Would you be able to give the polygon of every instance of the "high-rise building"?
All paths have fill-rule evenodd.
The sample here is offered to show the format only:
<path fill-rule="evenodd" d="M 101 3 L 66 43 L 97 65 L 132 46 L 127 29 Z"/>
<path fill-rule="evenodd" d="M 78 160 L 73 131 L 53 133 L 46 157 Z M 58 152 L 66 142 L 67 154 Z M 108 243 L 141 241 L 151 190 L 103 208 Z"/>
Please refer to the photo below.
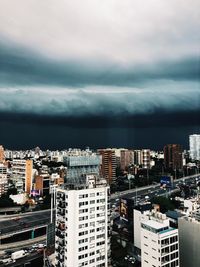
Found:
<path fill-rule="evenodd" d="M 91 152 L 92 151 L 79 151 L 79 153 L 77 154 L 75 149 L 74 154 L 72 150 L 69 155 L 63 157 L 63 161 L 67 166 L 67 173 L 66 178 L 67 180 L 75 177 L 79 177 L 80 175 L 89 174 L 94 174 L 99 175 L 100 169 L 101 160 L 101 156 Z"/>
<path fill-rule="evenodd" d="M 141 152 L 141 160 L 142 168 L 147 169 L 151 168 L 150 167 L 150 149 L 142 149 Z"/>
<path fill-rule="evenodd" d="M 179 251 L 178 234 L 178 230 L 170 227 L 169 225 L 169 221 L 164 214 L 157 212 L 153 211 L 150 219 L 141 222 L 141 251 L 142 267 L 158 267 L 165 266 L 176 267 L 180 266 L 179 263 Z M 187 266 L 193 266 L 192 264 Z"/>
<path fill-rule="evenodd" d="M 116 180 L 116 166 L 117 168 L 116 159 L 115 150 L 113 149 L 109 149 L 109 148 L 107 149 L 100 149 L 98 150 L 99 154 L 103 157 L 102 158 L 101 172 L 103 176 L 107 181 L 110 184 Z"/>
<path fill-rule="evenodd" d="M 190 135 L 189 138 L 190 156 L 190 158 L 193 160 L 200 160 L 200 134 L 192 134 L 194 135 Z"/>
<path fill-rule="evenodd" d="M 5 155 L 4 148 L 1 144 L 0 147 L 0 163 L 3 163 L 5 160 Z"/>
<path fill-rule="evenodd" d="M 134 154 L 133 157 L 133 161 L 134 165 L 138 165 L 137 166 L 141 165 L 141 150 L 134 150 L 133 153 Z"/>
<path fill-rule="evenodd" d="M 200 230 L 200 213 L 196 213 L 192 216 L 188 216 L 182 217 L 178 219 L 179 236 L 180 252 L 180 263 L 181 267 L 196 266 L 200 266 L 200 255 L 199 251 L 200 245 L 200 240 L 199 236 Z"/>
<path fill-rule="evenodd" d="M 8 188 L 8 183 L 7 172 L 7 168 L 2 164 L 0 164 L 0 196 L 6 193 Z"/>
<path fill-rule="evenodd" d="M 164 147 L 164 160 L 165 166 L 166 168 L 170 168 L 176 170 L 182 169 L 183 165 L 183 153 L 182 146 L 178 144 L 169 144 Z"/>
<path fill-rule="evenodd" d="M 55 262 L 56 266 L 68 266 L 72 267 L 85 266 L 98 267 L 102 266 L 107 267 L 109 263 L 110 255 L 110 229 L 109 188 L 105 180 L 93 175 L 88 175 L 80 178 L 79 184 L 75 178 L 75 184 L 66 184 L 61 188 L 57 188 L 56 207 L 56 221 L 55 252 L 56 260 Z"/>
<path fill-rule="evenodd" d="M 32 189 L 32 180 L 33 162 L 32 160 L 28 160 L 14 159 L 12 163 L 12 174 L 11 179 L 15 185 L 19 193 L 27 192 L 29 195 Z"/>
<path fill-rule="evenodd" d="M 133 163 L 133 151 L 126 149 L 122 149 L 120 152 L 120 168 L 123 170 L 125 170 L 129 165 Z"/>

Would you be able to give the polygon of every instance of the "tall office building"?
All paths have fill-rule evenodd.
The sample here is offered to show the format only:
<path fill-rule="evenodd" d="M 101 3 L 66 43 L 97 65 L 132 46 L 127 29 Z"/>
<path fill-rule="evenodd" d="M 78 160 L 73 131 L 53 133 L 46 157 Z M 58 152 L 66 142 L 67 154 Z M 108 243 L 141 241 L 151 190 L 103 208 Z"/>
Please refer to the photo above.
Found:
<path fill-rule="evenodd" d="M 113 149 L 109 149 L 109 148 L 107 149 L 100 149 L 98 150 L 99 154 L 103 157 L 102 158 L 101 172 L 103 176 L 107 181 L 110 184 L 116 180 L 116 166 L 117 168 L 116 159 L 115 150 Z"/>
<path fill-rule="evenodd" d="M 143 221 L 141 223 L 141 251 L 142 267 L 159 267 L 163 266 L 168 267 L 176 267 L 180 266 L 179 263 L 179 251 L 178 234 L 178 230 L 170 227 L 169 225 L 169 221 L 164 214 L 157 212 L 153 211 L 151 216 L 149 220 Z"/>
<path fill-rule="evenodd" d="M 194 135 L 190 135 L 189 138 L 190 156 L 190 158 L 193 160 L 200 160 L 200 134 L 192 134 Z"/>
<path fill-rule="evenodd" d="M 179 236 L 180 252 L 180 263 L 181 267 L 198 266 L 200 266 L 200 255 L 199 251 L 200 245 L 200 240 L 199 236 L 200 230 L 200 213 L 198 212 L 197 212 L 190 216 L 188 216 L 182 217 L 178 219 Z"/>
<path fill-rule="evenodd" d="M 94 174 L 99 175 L 100 172 L 101 156 L 88 150 L 84 151 L 78 150 L 71 150 L 69 154 L 63 157 L 63 161 L 67 166 L 67 172 L 66 179 L 74 179 L 74 177 L 78 177 L 85 174 Z"/>
<path fill-rule="evenodd" d="M 78 267 L 82 266 L 97 267 L 108 267 L 110 256 L 110 220 L 109 197 L 109 188 L 105 180 L 93 175 L 81 176 L 79 183 L 77 185 L 77 179 L 74 179 L 75 183 L 67 184 L 63 185 L 63 187 L 57 189 L 56 206 L 56 225 L 55 248 L 55 254 L 56 258 L 55 265 L 58 267 L 63 266 Z"/>
<path fill-rule="evenodd" d="M 26 160 L 14 159 L 12 163 L 12 172 L 11 179 L 15 185 L 18 191 L 18 193 L 22 193 L 25 192 L 29 194 L 30 194 L 32 187 L 32 177 L 33 165 L 33 161 L 31 160 Z"/>
<path fill-rule="evenodd" d="M 1 144 L 0 147 L 0 163 L 3 163 L 5 160 L 5 155 L 4 148 Z"/>
<path fill-rule="evenodd" d="M 177 170 L 182 169 L 183 165 L 183 153 L 182 146 L 178 144 L 169 144 L 164 147 L 164 159 L 165 167 L 167 168 L 171 168 L 175 170 Z"/>

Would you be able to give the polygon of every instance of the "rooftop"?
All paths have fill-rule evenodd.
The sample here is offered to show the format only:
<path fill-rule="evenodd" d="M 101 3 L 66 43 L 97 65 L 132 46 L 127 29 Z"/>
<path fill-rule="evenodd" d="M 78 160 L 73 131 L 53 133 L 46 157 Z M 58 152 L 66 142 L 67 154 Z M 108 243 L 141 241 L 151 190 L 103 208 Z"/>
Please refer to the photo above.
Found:
<path fill-rule="evenodd" d="M 162 228 L 166 226 L 162 223 L 157 221 L 151 220 L 147 220 L 149 221 L 145 221 L 144 225 L 145 223 L 145 225 L 155 229 L 157 230 L 162 229 L 164 229 Z"/>

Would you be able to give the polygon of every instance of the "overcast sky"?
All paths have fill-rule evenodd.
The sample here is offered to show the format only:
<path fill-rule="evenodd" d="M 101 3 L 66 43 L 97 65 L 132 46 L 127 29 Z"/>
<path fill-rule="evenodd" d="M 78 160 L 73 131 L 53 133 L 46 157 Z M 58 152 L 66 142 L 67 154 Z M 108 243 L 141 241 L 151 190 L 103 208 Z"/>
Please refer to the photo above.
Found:
<path fill-rule="evenodd" d="M 200 52 L 200 2 L 196 0 L 189 1 L 185 0 L 84 0 L 58 0 L 20 0 L 16 2 L 11 0 L 0 0 L 0 123 L 4 131 L 0 133 L 0 142 L 6 146 L 27 147 L 39 145 L 49 147 L 85 146 L 89 145 L 94 147 L 103 146 L 149 146 L 159 148 L 168 142 L 182 142 L 185 146 L 188 141 L 188 134 L 194 131 L 199 132 L 200 120 L 200 86 L 199 82 L 200 68 L 199 58 Z M 143 141 L 134 137 L 142 132 L 144 128 L 149 131 L 148 140 Z M 62 137 L 53 135 L 55 128 L 62 133 Z M 24 133 L 29 137 L 30 145 L 24 142 Z M 97 140 L 91 142 L 89 136 L 98 136 Z M 15 130 L 20 137 L 16 139 L 14 134 Z M 162 137 L 157 138 L 158 131 Z M 70 136 L 69 143 L 66 136 Z"/>

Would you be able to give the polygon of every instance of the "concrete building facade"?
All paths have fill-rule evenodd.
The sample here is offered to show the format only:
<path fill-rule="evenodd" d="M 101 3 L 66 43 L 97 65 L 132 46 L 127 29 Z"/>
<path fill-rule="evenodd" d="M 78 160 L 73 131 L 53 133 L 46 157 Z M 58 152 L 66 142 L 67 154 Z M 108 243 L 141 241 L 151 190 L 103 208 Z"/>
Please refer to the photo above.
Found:
<path fill-rule="evenodd" d="M 169 144 L 164 147 L 164 160 L 165 166 L 166 168 L 170 168 L 175 170 L 179 170 L 182 169 L 183 165 L 183 150 L 181 145 L 177 144 Z"/>
<path fill-rule="evenodd" d="M 141 251 L 142 267 L 179 267 L 179 249 L 178 234 L 178 230 L 170 227 L 169 225 L 169 221 L 164 214 L 157 212 L 152 213 L 148 220 L 141 222 Z"/>
<path fill-rule="evenodd" d="M 14 159 L 12 163 L 12 174 L 11 179 L 13 182 L 19 193 L 27 192 L 29 195 L 32 189 L 32 185 L 33 179 L 32 181 L 33 162 L 32 160 L 28 160 Z"/>
<path fill-rule="evenodd" d="M 0 164 L 0 197 L 7 192 L 8 186 L 8 181 L 7 172 L 7 168 L 2 164 Z"/>
<path fill-rule="evenodd" d="M 133 151 L 126 149 L 122 149 L 120 152 L 120 168 L 123 170 L 125 170 L 129 165 L 133 163 Z"/>
<path fill-rule="evenodd" d="M 57 188 L 56 207 L 56 229 L 55 246 L 56 266 L 62 266 L 79 267 L 84 266 L 97 267 L 108 267 L 110 256 L 110 234 L 111 230 L 110 227 L 109 188 L 105 180 L 100 179 L 93 175 L 87 175 L 84 181 L 81 179 L 79 184 L 66 184 L 61 188 Z"/>
<path fill-rule="evenodd" d="M 98 152 L 102 157 L 101 173 L 103 177 L 107 180 L 108 184 L 110 184 L 116 180 L 116 167 L 117 167 L 115 151 L 114 149 L 99 149 Z"/>
<path fill-rule="evenodd" d="M 189 138 L 190 156 L 190 158 L 193 160 L 200 160 L 200 134 L 192 134 L 194 135 L 190 135 Z"/>
<path fill-rule="evenodd" d="M 0 147 L 0 163 L 3 163 L 5 160 L 5 155 L 4 148 L 1 144 Z"/>
<path fill-rule="evenodd" d="M 200 245 L 200 240 L 199 236 L 200 230 L 200 216 L 196 214 L 196 216 L 188 216 L 182 217 L 178 219 L 179 236 L 180 250 L 180 266 L 182 267 L 195 266 L 193 267 L 200 266 L 200 255 L 199 251 Z"/>
<path fill-rule="evenodd" d="M 147 169 L 151 168 L 150 167 L 150 160 L 151 162 L 150 157 L 150 149 L 142 149 L 141 152 L 141 160 L 142 168 Z"/>

